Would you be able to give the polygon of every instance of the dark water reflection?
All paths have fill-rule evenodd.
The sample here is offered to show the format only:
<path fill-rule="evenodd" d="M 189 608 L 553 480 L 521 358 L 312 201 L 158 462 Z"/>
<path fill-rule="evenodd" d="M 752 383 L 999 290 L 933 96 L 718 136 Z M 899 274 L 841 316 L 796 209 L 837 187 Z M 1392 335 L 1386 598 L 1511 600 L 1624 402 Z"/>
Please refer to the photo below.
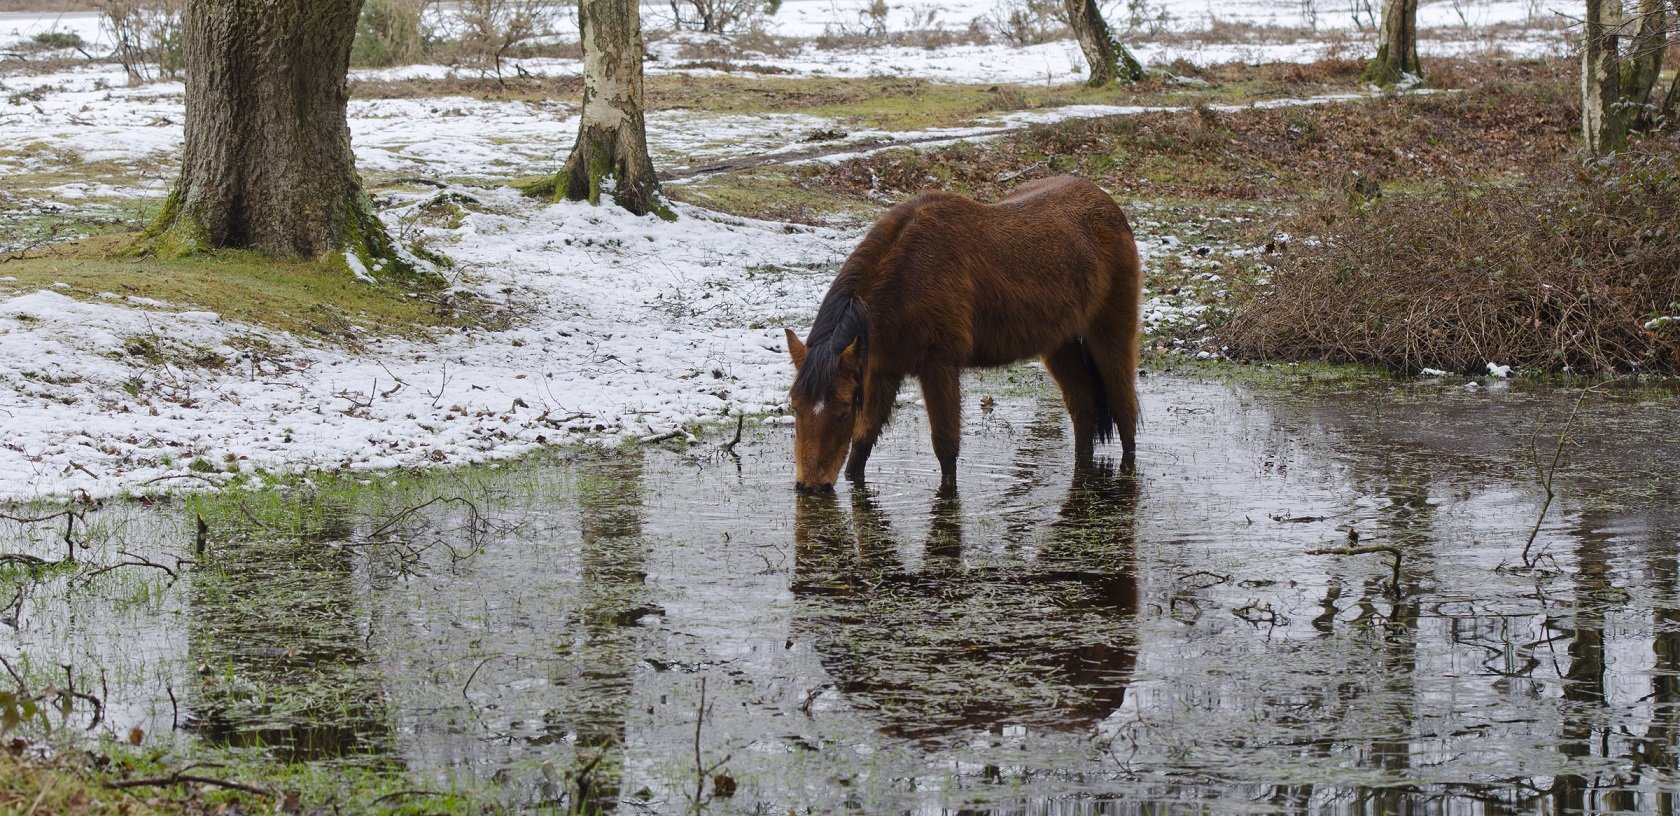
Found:
<path fill-rule="evenodd" d="M 956 489 L 940 489 L 931 504 L 927 538 L 919 568 L 907 566 L 890 519 L 866 489 L 852 492 L 849 523 L 834 494 L 799 497 L 794 524 L 794 639 L 810 641 L 841 694 L 853 705 L 872 714 L 889 734 L 934 741 L 977 728 L 1028 727 L 1068 730 L 1089 729 L 1120 707 L 1135 658 L 1133 617 L 1139 601 L 1131 534 L 1138 482 L 1105 466 L 1078 472 L 1045 541 L 1029 555 L 1001 563 L 967 563 L 963 558 L 964 514 Z"/>
<path fill-rule="evenodd" d="M 458 504 L 437 504 L 388 523 L 407 498 L 372 499 L 317 535 L 273 541 L 252 528 L 222 532 L 221 570 L 163 590 L 140 615 L 120 597 L 35 594 L 6 648 L 110 673 L 113 720 L 166 734 L 175 716 L 164 689 L 185 690 L 189 743 L 272 746 L 280 755 L 313 761 L 398 762 L 421 784 L 469 786 L 519 808 L 589 803 L 623 812 L 792 812 L 1070 814 L 1167 812 L 1533 813 L 1674 812 L 1680 722 L 1680 511 L 1675 508 L 1676 404 L 1663 396 L 1594 396 L 1582 410 L 1529 564 L 1520 555 L 1541 506 L 1531 447 L 1550 449 L 1576 395 L 1401 384 L 1238 386 L 1164 377 L 1145 380 L 1147 426 L 1137 463 L 1075 471 L 1055 400 L 1000 396 L 992 413 L 971 413 L 958 489 L 944 492 L 915 412 L 905 409 L 876 454 L 869 488 L 803 498 L 792 493 L 786 428 L 770 427 L 742 442 L 739 461 L 704 449 L 582 456 L 513 466 L 434 489 L 470 498 L 496 525 L 477 524 Z M 1349 546 L 1350 536 L 1400 554 L 1398 583 L 1388 553 L 1316 556 L 1308 551 Z M 159 552 L 188 538 L 168 513 L 149 515 Z M 384 526 L 408 548 L 395 560 L 368 541 Z M 997 379 L 969 386 L 973 394 L 1010 386 Z"/>
<path fill-rule="evenodd" d="M 298 536 L 240 535 L 229 538 L 203 559 L 205 567 L 187 592 L 187 657 L 195 675 L 179 688 L 184 697 L 183 726 L 211 745 L 264 748 L 287 761 L 324 760 L 355 756 L 379 760 L 391 753 L 383 686 L 365 644 L 367 605 L 352 553 L 333 545 L 351 532 L 345 514 L 331 514 L 324 524 L 308 526 Z"/>

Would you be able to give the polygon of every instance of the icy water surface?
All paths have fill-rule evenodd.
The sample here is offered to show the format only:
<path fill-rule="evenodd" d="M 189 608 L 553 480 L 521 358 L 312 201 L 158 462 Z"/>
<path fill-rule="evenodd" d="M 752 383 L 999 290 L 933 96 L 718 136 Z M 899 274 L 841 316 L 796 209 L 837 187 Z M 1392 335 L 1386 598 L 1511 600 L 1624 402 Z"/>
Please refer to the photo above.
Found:
<path fill-rule="evenodd" d="M 211 746 L 257 747 L 289 760 L 403 767 L 419 785 L 473 788 L 515 807 L 556 806 L 581 788 L 596 806 L 631 811 L 1081 814 L 1177 811 L 1387 813 L 1673 812 L 1680 713 L 1680 511 L 1675 510 L 1678 406 L 1668 396 L 1589 395 L 1557 467 L 1556 497 L 1525 564 L 1523 550 L 1544 498 L 1532 449 L 1546 469 L 1577 392 L 1476 390 L 1434 384 L 1248 385 L 1159 376 L 1144 379 L 1146 423 L 1134 471 L 1110 460 L 1076 473 L 1060 407 L 1023 372 L 971 384 L 959 487 L 942 492 L 916 406 L 903 405 L 863 487 L 807 498 L 793 492 L 787 426 L 750 430 L 731 458 L 711 439 L 684 452 L 660 449 L 567 457 L 363 488 L 342 499 L 225 497 L 185 506 L 114 506 L 90 513 L 88 564 L 193 558 L 176 581 L 143 565 L 28 581 L 0 647 L 39 677 L 70 671 L 107 698 L 106 727 L 121 735 L 134 724 L 190 753 Z M 6 549 L 55 558 L 57 525 L 10 525 Z M 1348 556 L 1311 551 L 1368 545 L 1387 549 Z M 197 512 L 210 524 L 202 554 L 194 546 Z M 990 413 L 974 407 L 988 389 L 998 393 Z"/>

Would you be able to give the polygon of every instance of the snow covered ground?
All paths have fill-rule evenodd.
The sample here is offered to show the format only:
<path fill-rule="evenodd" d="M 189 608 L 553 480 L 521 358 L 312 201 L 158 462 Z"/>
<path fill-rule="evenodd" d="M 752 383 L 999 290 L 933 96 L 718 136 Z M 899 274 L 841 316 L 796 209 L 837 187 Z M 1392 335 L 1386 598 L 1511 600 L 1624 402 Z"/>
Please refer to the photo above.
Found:
<path fill-rule="evenodd" d="M 779 325 L 804 316 L 826 285 L 834 259 L 846 252 L 851 236 L 825 230 L 789 233 L 781 224 L 742 222 L 683 207 L 675 224 L 579 204 L 542 205 L 505 188 L 470 191 L 483 202 L 452 234 L 451 252 L 477 291 L 538 309 L 529 321 L 506 332 L 453 332 L 433 342 L 372 339 L 362 353 L 267 333 L 207 313 L 160 310 L 114 295 L 101 302 L 81 302 L 48 289 L 0 300 L 0 474 L 0 496 L 19 499 L 82 489 L 99 496 L 204 467 L 378 467 L 513 455 L 547 442 L 656 433 L 738 412 L 772 412 L 784 399 L 788 366 Z M 129 338 L 146 338 L 165 351 L 209 350 L 229 363 L 216 369 L 139 362 L 123 350 Z M 273 348 L 254 353 L 248 339 L 259 332 Z"/>
<path fill-rule="evenodd" d="M 534 202 L 503 188 L 459 189 L 478 201 L 456 227 L 415 227 L 405 218 L 431 194 L 398 193 L 384 215 L 391 225 L 417 229 L 457 262 L 458 286 L 522 309 L 528 317 L 510 330 L 449 332 L 430 342 L 375 337 L 358 352 L 110 292 L 92 300 L 68 297 L 60 288 L 24 289 L 0 272 L 0 499 L 116 494 L 219 482 L 230 469 L 376 468 L 503 458 L 556 442 L 644 437 L 739 413 L 770 414 L 783 407 L 790 371 L 780 336 L 782 325 L 805 328 L 836 266 L 857 239 L 857 229 L 817 229 L 733 218 L 683 206 L 675 223 L 631 216 L 614 208 Z M 128 88 L 121 71 L 101 64 L 53 74 L 7 73 L 0 62 L 0 173 L 45 175 L 98 161 L 101 174 L 25 191 L 0 185 L 0 210 L 105 206 L 163 194 L 181 138 L 181 86 L 169 82 Z M 452 98 L 355 100 L 351 106 L 353 141 L 364 173 L 453 179 L 496 178 L 552 170 L 575 134 L 574 101 L 501 102 Z M 752 58 L 801 75 L 901 75 L 976 82 L 1065 82 L 1076 78 L 1080 58 L 1072 42 L 1036 46 L 872 47 Z M 791 149 L 804 134 L 837 124 L 804 114 L 725 114 L 680 110 L 655 113 L 648 121 L 659 164 L 672 169 L 718 158 Z M 1315 25 L 1326 35 L 1279 42 L 1133 40 L 1146 60 L 1312 60 L 1341 45 L 1352 24 L 1348 11 L 1323 9 Z M 1178 32 L 1205 30 L 1214 20 L 1305 27 L 1302 1 L 1168 3 L 1164 26 Z M 1482 26 L 1531 20 L 1539 13 L 1526 2 L 1467 2 L 1426 4 L 1424 20 L 1457 26 L 1459 10 L 1471 16 L 1462 38 L 1425 46 L 1441 51 L 1483 47 Z M 768 26 L 778 34 L 808 36 L 857 23 L 857 0 L 788 0 Z M 46 30 L 73 31 L 103 48 L 93 14 L 0 15 L 0 49 Z M 965 139 L 981 131 L 1061 118 L 1126 113 L 1133 109 L 1085 106 L 998 116 L 971 129 L 895 135 Z M 889 29 L 907 27 L 912 14 L 954 28 L 967 27 L 973 5 L 944 0 L 939 4 L 895 4 Z M 148 361 L 125 350 L 137 337 L 183 361 L 209 351 L 228 363 L 218 367 Z M 1561 50 L 1560 32 L 1539 26 L 1504 40 L 1536 52 Z M 661 39 L 651 71 L 675 70 L 687 34 Z M 362 74 L 371 77 L 443 75 L 446 66 L 417 66 Z M 529 60 L 526 70 L 553 74 L 575 72 L 567 60 Z"/>

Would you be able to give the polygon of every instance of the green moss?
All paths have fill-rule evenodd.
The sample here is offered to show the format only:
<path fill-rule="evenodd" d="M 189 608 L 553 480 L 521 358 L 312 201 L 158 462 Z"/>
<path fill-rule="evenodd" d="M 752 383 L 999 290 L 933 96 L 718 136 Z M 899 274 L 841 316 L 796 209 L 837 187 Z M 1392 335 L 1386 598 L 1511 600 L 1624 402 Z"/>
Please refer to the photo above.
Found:
<path fill-rule="evenodd" d="M 95 301 L 102 292 L 169 302 L 173 308 L 213 311 L 229 319 L 304 336 L 352 339 L 363 333 L 417 335 L 436 328 L 480 323 L 485 310 L 469 308 L 442 315 L 422 290 L 384 282 L 373 286 L 356 280 L 330 263 L 276 259 L 252 252 L 224 250 L 180 255 L 142 257 L 132 252 L 136 236 L 124 233 L 60 245 L 6 263 L 6 275 L 17 279 L 0 285 L 0 291 L 49 288 L 72 297 Z"/>
<path fill-rule="evenodd" d="M 559 174 L 548 174 L 549 175 L 519 177 L 510 181 L 509 185 L 525 196 L 542 199 L 553 200 L 559 196 Z"/>
<path fill-rule="evenodd" d="M 140 233 L 130 247 L 130 252 L 137 254 L 148 254 L 167 259 L 185 258 L 209 250 L 212 246 L 206 231 L 200 223 L 183 213 L 179 191 L 173 191 L 165 200 L 158 214 L 148 227 Z"/>

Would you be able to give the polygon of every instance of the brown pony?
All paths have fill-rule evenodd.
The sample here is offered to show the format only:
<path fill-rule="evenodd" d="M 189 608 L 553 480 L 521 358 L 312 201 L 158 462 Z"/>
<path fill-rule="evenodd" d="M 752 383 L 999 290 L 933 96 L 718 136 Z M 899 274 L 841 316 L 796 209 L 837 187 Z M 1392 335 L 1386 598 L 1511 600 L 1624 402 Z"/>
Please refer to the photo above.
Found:
<path fill-rule="evenodd" d="M 1073 423 L 1076 455 L 1083 461 L 1092 455 L 1093 440 L 1107 441 L 1117 427 L 1124 453 L 1133 453 L 1139 410 L 1136 389 L 1141 268 L 1128 220 L 1109 195 L 1088 180 L 1065 176 L 1030 182 L 989 206 L 949 192 L 925 192 L 887 212 L 845 262 L 822 303 L 806 343 L 786 329 L 789 351 L 797 371 L 790 395 L 795 416 L 796 486 L 805 490 L 831 489 L 850 443 L 847 477 L 859 481 L 905 376 L 919 378 L 929 418 L 934 449 L 946 483 L 954 482 L 961 427 L 959 375 L 963 368 L 1003 366 L 1037 354 L 1058 384 Z"/>

